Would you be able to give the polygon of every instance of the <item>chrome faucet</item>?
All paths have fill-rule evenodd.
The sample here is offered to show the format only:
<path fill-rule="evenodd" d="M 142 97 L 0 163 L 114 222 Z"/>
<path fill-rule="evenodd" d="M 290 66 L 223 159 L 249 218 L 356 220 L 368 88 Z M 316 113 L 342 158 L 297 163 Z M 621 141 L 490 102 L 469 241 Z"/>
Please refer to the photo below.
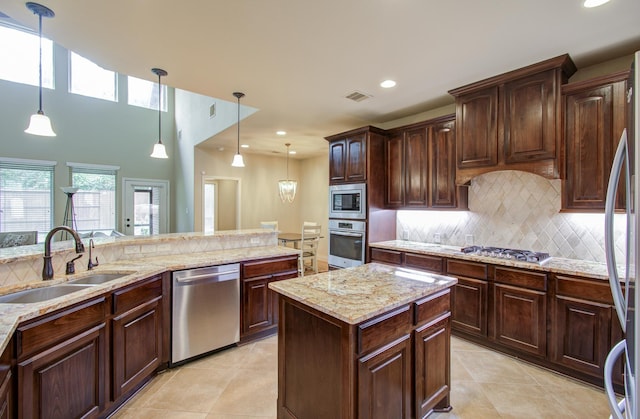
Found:
<path fill-rule="evenodd" d="M 89 259 L 87 269 L 90 270 L 99 265 L 98 257 L 96 256 L 95 260 L 95 264 L 92 260 L 92 249 L 95 248 L 94 242 L 93 239 L 90 239 L 89 244 Z"/>
<path fill-rule="evenodd" d="M 75 243 L 75 249 L 76 253 L 84 253 L 84 245 L 81 240 L 81 239 L 76 231 L 66 226 L 57 226 L 52 229 L 47 235 L 45 239 L 44 250 L 44 264 L 42 274 L 42 280 L 48 280 L 52 279 L 54 275 L 54 271 L 51 260 L 51 242 L 53 235 L 57 232 L 62 230 L 66 231 L 72 235 L 74 239 Z"/>

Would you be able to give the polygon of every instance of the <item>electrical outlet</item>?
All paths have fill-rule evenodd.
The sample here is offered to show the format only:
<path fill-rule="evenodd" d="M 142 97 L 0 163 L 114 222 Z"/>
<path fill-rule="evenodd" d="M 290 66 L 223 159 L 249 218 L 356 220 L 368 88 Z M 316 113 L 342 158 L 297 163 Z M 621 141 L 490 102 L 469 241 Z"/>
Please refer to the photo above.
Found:
<path fill-rule="evenodd" d="M 441 234 L 439 233 L 435 233 L 433 237 L 434 244 L 435 243 L 441 244 Z"/>
<path fill-rule="evenodd" d="M 474 242 L 474 235 L 472 234 L 466 234 L 465 237 L 465 245 L 468 246 L 472 246 Z"/>
<path fill-rule="evenodd" d="M 408 240 L 409 233 L 408 230 L 403 230 L 402 235 L 402 239 L 404 240 Z"/>
<path fill-rule="evenodd" d="M 260 243 L 260 239 L 258 238 L 251 238 L 250 241 L 251 244 L 258 244 Z"/>

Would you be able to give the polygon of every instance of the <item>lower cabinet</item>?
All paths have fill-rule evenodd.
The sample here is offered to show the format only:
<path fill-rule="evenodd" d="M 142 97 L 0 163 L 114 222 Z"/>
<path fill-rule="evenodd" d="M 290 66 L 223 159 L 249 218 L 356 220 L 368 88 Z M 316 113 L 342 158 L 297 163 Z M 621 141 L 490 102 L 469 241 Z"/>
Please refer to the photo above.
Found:
<path fill-rule="evenodd" d="M 536 273 L 515 269 L 496 267 L 495 272 L 494 298 L 495 328 L 491 336 L 497 343 L 541 357 L 547 356 L 547 330 L 546 326 L 547 316 L 547 275 L 542 273 Z"/>
<path fill-rule="evenodd" d="M 104 297 L 45 316 L 19 326 L 17 332 L 17 383 L 18 398 L 17 417 L 34 418 L 96 417 L 106 407 L 107 391 L 108 342 L 105 319 L 106 303 Z"/>
<path fill-rule="evenodd" d="M 163 296 L 162 277 L 155 277 L 115 292 L 113 296 L 114 315 L 111 321 L 112 329 L 112 349 L 113 365 L 112 398 L 115 400 L 133 390 L 150 376 L 160 366 L 163 352 L 163 323 L 162 300 Z"/>
<path fill-rule="evenodd" d="M 423 418 L 434 410 L 447 411 L 450 405 L 449 395 L 451 383 L 450 378 L 450 318 L 448 315 L 445 319 L 439 320 L 432 324 L 427 324 L 417 329 L 414 334 L 415 378 L 416 417 Z"/>
<path fill-rule="evenodd" d="M 14 380 L 15 374 L 12 366 L 13 354 L 14 340 L 10 339 L 5 349 L 0 357 L 0 419 L 10 419 L 15 417 L 14 394 Z"/>
<path fill-rule="evenodd" d="M 459 282 L 453 287 L 452 300 L 452 329 L 473 335 L 486 338 L 488 333 L 488 290 L 489 286 L 488 277 L 488 266 L 485 264 L 473 262 L 454 260 L 447 260 L 446 274 L 457 277 Z"/>
<path fill-rule="evenodd" d="M 275 333 L 278 323 L 278 295 L 267 287 L 272 282 L 297 277 L 297 255 L 283 257 L 250 261 L 242 263 L 241 273 L 241 341 L 245 341 Z"/>

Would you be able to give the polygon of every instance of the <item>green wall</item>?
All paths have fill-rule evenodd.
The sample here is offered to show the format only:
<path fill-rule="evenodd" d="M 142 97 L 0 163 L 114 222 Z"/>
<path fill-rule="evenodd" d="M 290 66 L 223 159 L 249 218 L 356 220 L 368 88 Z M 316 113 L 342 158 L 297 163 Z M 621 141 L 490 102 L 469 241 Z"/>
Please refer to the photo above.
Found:
<path fill-rule="evenodd" d="M 38 109 L 38 87 L 0 80 L 0 156 L 27 159 L 54 160 L 58 162 L 55 171 L 55 203 L 54 224 L 61 224 L 66 202 L 65 195 L 60 191 L 60 187 L 69 185 L 69 170 L 65 162 L 74 162 L 120 166 L 117 185 L 118 211 L 117 228 L 122 231 L 121 209 L 122 177 L 169 180 L 172 184 L 171 191 L 173 196 L 175 151 L 174 90 L 169 87 L 167 96 L 168 112 L 162 114 L 162 139 L 167 148 L 169 160 L 151 159 L 149 155 L 158 136 L 158 111 L 127 105 L 127 75 L 118 75 L 118 103 L 68 93 L 68 51 L 54 43 L 55 90 L 43 89 L 43 110 L 50 118 L 57 137 L 39 137 L 24 133 L 30 116 Z M 175 231 L 174 214 L 176 210 L 170 209 L 170 230 Z M 149 70 L 149 80 L 154 80 L 154 76 Z"/>

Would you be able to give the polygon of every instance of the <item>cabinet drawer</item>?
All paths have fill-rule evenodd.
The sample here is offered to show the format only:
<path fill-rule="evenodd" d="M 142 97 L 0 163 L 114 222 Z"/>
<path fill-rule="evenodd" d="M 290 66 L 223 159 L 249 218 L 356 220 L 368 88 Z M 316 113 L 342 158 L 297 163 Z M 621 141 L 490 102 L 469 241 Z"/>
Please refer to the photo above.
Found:
<path fill-rule="evenodd" d="M 443 259 L 439 257 L 406 253 L 405 256 L 405 266 L 411 267 L 438 273 L 442 273 L 443 267 Z"/>
<path fill-rule="evenodd" d="M 296 255 L 286 257 L 254 261 L 246 262 L 242 263 L 242 277 L 247 278 L 265 275 L 292 270 L 297 270 L 298 259 Z"/>
<path fill-rule="evenodd" d="M 65 339 L 104 321 L 106 310 L 106 299 L 102 297 L 84 303 L 52 314 L 43 316 L 33 321 L 26 324 L 19 325 L 16 332 L 16 347 L 18 359 L 25 357 Z"/>
<path fill-rule="evenodd" d="M 450 289 L 447 289 L 437 294 L 431 295 L 421 300 L 419 300 L 414 303 L 415 317 L 414 325 L 419 326 L 430 321 L 447 314 L 450 313 Z"/>
<path fill-rule="evenodd" d="M 575 278 L 557 275 L 556 278 L 556 294 L 559 295 L 571 297 L 598 302 L 609 304 L 613 304 L 613 301 L 608 281 L 600 280 L 591 280 Z"/>
<path fill-rule="evenodd" d="M 447 260 L 447 273 L 449 274 L 463 276 L 472 278 L 483 279 L 487 279 L 488 275 L 488 267 L 486 264 L 463 261 L 453 260 Z"/>
<path fill-rule="evenodd" d="M 547 275 L 543 273 L 538 273 L 506 268 L 496 267 L 495 272 L 495 282 L 497 282 L 543 291 L 547 291 Z"/>
<path fill-rule="evenodd" d="M 151 300 L 162 297 L 162 281 L 160 276 L 159 276 L 148 279 L 142 283 L 137 283 L 129 287 L 117 290 L 113 293 L 113 313 L 116 314 L 128 311 L 129 310 Z"/>
<path fill-rule="evenodd" d="M 358 328 L 358 353 L 363 354 L 390 342 L 406 334 L 411 330 L 412 324 L 412 314 L 411 305 L 407 305 L 362 324 Z"/>
<path fill-rule="evenodd" d="M 371 251 L 371 260 L 375 262 L 384 262 L 398 265 L 402 265 L 402 252 L 372 248 Z"/>

